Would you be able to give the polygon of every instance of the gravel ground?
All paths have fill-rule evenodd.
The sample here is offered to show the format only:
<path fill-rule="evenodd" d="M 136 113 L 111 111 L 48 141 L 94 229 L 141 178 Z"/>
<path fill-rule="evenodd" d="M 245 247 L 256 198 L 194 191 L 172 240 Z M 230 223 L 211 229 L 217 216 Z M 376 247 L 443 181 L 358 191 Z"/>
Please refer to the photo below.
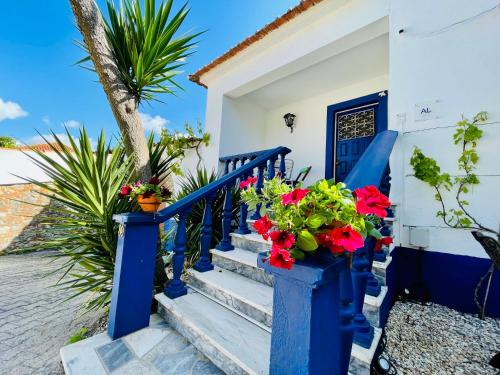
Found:
<path fill-rule="evenodd" d="M 488 318 L 482 321 L 472 314 L 466 314 L 435 304 L 425 306 L 413 303 L 397 302 L 392 309 L 386 326 L 387 344 L 385 352 L 397 369 L 399 374 L 422 374 L 443 375 L 458 374 L 469 375 L 496 374 L 496 370 L 487 363 L 500 349 L 500 319 Z"/>
<path fill-rule="evenodd" d="M 43 253 L 0 256 L 0 374 L 17 375 L 25 375 L 40 374 L 47 375 L 64 374 L 60 363 L 59 350 L 77 330 L 84 326 L 96 330 L 100 329 L 99 313 L 90 313 L 82 316 L 79 307 L 83 301 L 83 297 L 64 302 L 60 302 L 68 296 L 68 291 L 53 286 L 58 279 L 57 275 L 43 276 L 58 267 L 58 261 L 50 263 Z"/>

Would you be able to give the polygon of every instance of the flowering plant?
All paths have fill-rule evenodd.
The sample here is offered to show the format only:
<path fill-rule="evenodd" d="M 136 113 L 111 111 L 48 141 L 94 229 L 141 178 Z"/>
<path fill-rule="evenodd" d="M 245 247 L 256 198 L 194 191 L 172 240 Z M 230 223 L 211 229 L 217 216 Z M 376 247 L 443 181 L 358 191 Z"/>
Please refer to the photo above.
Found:
<path fill-rule="evenodd" d="M 260 195 L 254 188 L 255 180 L 250 178 L 240 184 L 242 198 L 251 210 L 257 208 L 260 203 L 260 218 L 252 225 L 263 238 L 272 242 L 271 250 L 268 259 L 271 265 L 280 268 L 290 269 L 295 261 L 304 259 L 306 255 L 311 256 L 320 251 L 328 251 L 336 255 L 351 253 L 364 246 L 364 240 L 368 235 L 377 239 L 376 248 L 391 242 L 390 237 L 383 237 L 377 229 L 381 220 L 387 216 L 386 210 L 390 205 L 390 200 L 374 186 L 367 186 L 352 192 L 342 183 L 335 183 L 325 180 L 321 180 L 305 189 L 300 187 L 293 189 L 279 178 L 265 181 Z"/>
<path fill-rule="evenodd" d="M 137 197 L 141 196 L 144 198 L 156 197 L 155 198 L 162 202 L 168 200 L 172 195 L 171 191 L 167 188 L 163 186 L 160 186 L 160 179 L 157 177 L 152 177 L 146 184 L 140 180 L 132 184 L 122 186 L 119 193 L 119 197 L 123 199 L 127 198 L 130 200 L 137 199 Z"/>

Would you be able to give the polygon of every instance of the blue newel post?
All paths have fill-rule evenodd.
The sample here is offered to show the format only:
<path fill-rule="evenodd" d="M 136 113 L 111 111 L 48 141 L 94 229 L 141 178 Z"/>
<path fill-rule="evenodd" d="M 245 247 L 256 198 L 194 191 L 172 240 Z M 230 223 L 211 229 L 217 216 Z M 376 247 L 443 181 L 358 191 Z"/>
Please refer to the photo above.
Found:
<path fill-rule="evenodd" d="M 379 282 L 374 275 L 372 271 L 373 262 L 374 258 L 374 241 L 366 247 L 366 254 L 369 264 L 369 271 L 367 277 L 366 294 L 377 297 L 381 292 L 381 286 Z"/>
<path fill-rule="evenodd" d="M 325 257 L 296 262 L 291 270 L 277 269 L 262 261 L 267 253 L 260 253 L 258 260 L 258 265 L 274 275 L 273 329 L 271 342 L 270 375 L 312 374 L 346 375 L 348 371 L 352 345 L 353 334 L 351 302 L 352 298 L 352 282 L 347 259 L 343 257 L 336 258 L 325 252 Z"/>
<path fill-rule="evenodd" d="M 363 309 L 365 295 L 368 277 L 370 273 L 370 263 L 367 254 L 367 249 L 369 246 L 373 246 L 373 241 L 368 240 L 363 248 L 357 249 L 354 253 L 353 258 L 352 271 L 351 269 L 354 293 L 354 318 L 353 322 L 355 330 L 354 338 L 354 342 L 359 345 L 366 348 L 370 348 L 374 335 L 374 330 L 367 320 L 362 311 Z"/>
<path fill-rule="evenodd" d="M 155 262 L 156 258 L 159 223 L 155 221 L 154 215 L 137 213 L 116 215 L 113 217 L 120 225 L 116 255 L 108 327 L 108 333 L 113 340 L 148 326 L 150 317 L 153 292 Z"/>
<path fill-rule="evenodd" d="M 216 195 L 213 194 L 208 196 L 205 200 L 205 205 L 203 217 L 201 233 L 200 240 L 200 258 L 196 263 L 193 268 L 200 272 L 204 272 L 209 271 L 214 269 L 214 267 L 210 260 L 210 255 L 209 253 L 211 245 L 212 239 L 212 203 Z"/>

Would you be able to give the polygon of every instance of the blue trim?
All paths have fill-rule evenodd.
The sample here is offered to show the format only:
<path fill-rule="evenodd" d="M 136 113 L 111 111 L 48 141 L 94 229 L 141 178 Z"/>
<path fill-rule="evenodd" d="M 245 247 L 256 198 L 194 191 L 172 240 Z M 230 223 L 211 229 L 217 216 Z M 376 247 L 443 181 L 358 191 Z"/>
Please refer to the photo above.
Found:
<path fill-rule="evenodd" d="M 330 179 L 334 177 L 333 172 L 334 166 L 333 161 L 335 133 L 334 120 L 335 113 L 341 110 L 346 110 L 350 108 L 366 105 L 378 103 L 376 114 L 376 134 L 386 130 L 387 130 L 387 103 L 388 97 L 387 90 L 385 90 L 386 96 L 379 96 L 379 92 L 354 99 L 331 105 L 327 107 L 327 125 L 326 148 L 325 173 L 325 178 Z"/>
<path fill-rule="evenodd" d="M 426 294 L 430 301 L 467 313 L 477 314 L 478 310 L 474 302 L 474 289 L 481 276 L 486 272 L 491 263 L 490 259 L 443 253 L 431 251 L 397 247 L 391 253 L 392 259 L 390 275 L 387 280 L 391 293 L 399 294 L 406 288 L 410 290 L 411 295 L 418 298 Z M 496 270 L 493 276 L 486 308 L 486 315 L 495 318 L 500 318 L 500 271 Z M 420 260 L 421 276 L 425 291 L 418 287 L 418 266 Z M 484 296 L 486 284 L 482 286 L 481 296 Z"/>

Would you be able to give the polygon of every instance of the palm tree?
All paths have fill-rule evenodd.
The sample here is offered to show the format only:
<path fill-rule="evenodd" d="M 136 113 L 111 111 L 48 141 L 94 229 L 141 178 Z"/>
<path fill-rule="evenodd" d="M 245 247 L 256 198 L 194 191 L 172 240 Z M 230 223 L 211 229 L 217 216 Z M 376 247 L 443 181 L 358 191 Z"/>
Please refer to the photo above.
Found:
<path fill-rule="evenodd" d="M 195 39 L 199 34 L 179 34 L 179 30 L 189 11 L 185 4 L 174 15 L 172 11 L 173 0 L 163 1 L 157 9 L 155 0 L 145 0 L 143 10 L 139 1 L 125 0 L 121 1 L 119 10 L 115 9 L 113 0 L 107 0 L 108 19 L 104 18 L 95 0 L 69 0 L 79 29 L 83 36 L 82 46 L 88 51 L 88 56 L 79 62 L 91 61 L 105 92 L 121 132 L 128 156 L 133 156 L 134 169 L 141 178 L 147 179 L 152 175 L 147 145 L 138 109 L 142 100 L 155 100 L 157 94 L 172 93 L 172 87 L 180 87 L 174 80 L 180 66 L 185 65 L 185 58 L 191 54 Z"/>

